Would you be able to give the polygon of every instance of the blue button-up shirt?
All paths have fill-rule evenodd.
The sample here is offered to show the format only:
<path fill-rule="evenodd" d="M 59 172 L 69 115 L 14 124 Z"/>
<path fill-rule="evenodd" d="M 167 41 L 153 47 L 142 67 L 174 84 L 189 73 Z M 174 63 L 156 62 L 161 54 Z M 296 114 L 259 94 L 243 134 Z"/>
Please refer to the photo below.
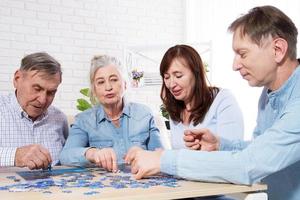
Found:
<path fill-rule="evenodd" d="M 268 184 L 268 191 L 269 199 L 276 200 L 300 200 L 300 67 L 298 66 L 291 76 L 278 90 L 271 92 L 264 89 L 260 99 L 258 109 L 257 126 L 254 132 L 255 139 L 251 142 L 221 140 L 221 150 L 231 150 L 227 151 L 204 152 L 187 150 L 171 151 L 165 151 L 161 158 L 161 171 L 167 173 L 180 176 L 188 179 L 217 182 L 229 182 L 239 184 L 250 184 L 261 181 Z"/>
<path fill-rule="evenodd" d="M 75 121 L 70 130 L 70 134 L 60 156 L 60 160 L 62 164 L 83 166 L 91 163 L 85 159 L 85 154 L 86 150 L 91 147 L 102 148 L 113 148 L 117 156 L 118 164 L 124 163 L 123 157 L 124 157 L 129 149 L 133 146 L 138 146 L 144 149 L 152 150 L 163 147 L 160 137 L 160 133 L 154 122 L 154 118 L 149 109 L 145 105 L 134 103 L 126 103 L 123 108 L 123 112 L 120 118 L 120 128 L 116 127 L 106 115 L 102 106 L 97 106 L 81 113 L 77 115 Z"/>
<path fill-rule="evenodd" d="M 46 112 L 40 116 L 34 121 L 31 120 L 25 111 L 23 111 L 16 98 L 15 94 L 10 94 L 8 95 L 0 95 L 0 166 L 14 166 L 15 154 L 18 147 L 20 147 L 31 144 L 39 144 L 49 150 L 53 161 L 53 165 L 57 164 L 60 151 L 61 151 L 68 133 L 68 125 L 66 117 L 63 113 L 51 105 Z"/>

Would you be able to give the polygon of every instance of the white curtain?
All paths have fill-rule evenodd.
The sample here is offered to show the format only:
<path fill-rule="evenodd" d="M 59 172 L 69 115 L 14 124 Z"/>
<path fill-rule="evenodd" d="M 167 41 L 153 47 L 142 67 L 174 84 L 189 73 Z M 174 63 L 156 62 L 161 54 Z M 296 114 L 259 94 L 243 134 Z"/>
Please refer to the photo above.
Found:
<path fill-rule="evenodd" d="M 262 88 L 253 88 L 249 87 L 246 81 L 241 78 L 238 72 L 233 72 L 232 70 L 233 52 L 231 48 L 232 35 L 226 31 L 231 22 L 242 14 L 247 13 L 252 7 L 266 5 L 273 5 L 285 12 L 295 23 L 300 32 L 300 1 L 296 0 L 228 0 L 224 1 L 220 0 L 186 0 L 186 39 L 187 43 L 196 43 L 210 41 L 212 45 L 210 69 L 211 69 L 211 81 L 214 85 L 225 88 L 229 88 L 235 95 L 243 111 L 245 122 L 245 140 L 251 139 L 253 129 L 255 126 L 256 113 L 257 107 L 257 103 L 261 89 Z M 298 41 L 298 58 L 300 54 Z"/>

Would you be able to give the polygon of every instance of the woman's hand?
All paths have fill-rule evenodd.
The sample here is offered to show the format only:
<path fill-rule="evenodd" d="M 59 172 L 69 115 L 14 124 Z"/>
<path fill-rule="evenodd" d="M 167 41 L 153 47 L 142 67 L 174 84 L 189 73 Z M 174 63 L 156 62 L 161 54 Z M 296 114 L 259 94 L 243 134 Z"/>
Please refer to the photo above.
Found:
<path fill-rule="evenodd" d="M 142 151 L 144 150 L 140 147 L 138 146 L 134 146 L 130 148 L 124 158 L 126 164 L 131 164 L 131 163 L 136 156 L 136 155 L 138 151 Z"/>
<path fill-rule="evenodd" d="M 87 150 L 85 154 L 87 160 L 88 160 L 93 163 L 94 163 L 99 167 L 101 167 L 109 171 L 116 172 L 118 171 L 117 164 L 117 158 L 113 148 L 107 148 L 99 149 L 95 148 L 91 148 Z"/>

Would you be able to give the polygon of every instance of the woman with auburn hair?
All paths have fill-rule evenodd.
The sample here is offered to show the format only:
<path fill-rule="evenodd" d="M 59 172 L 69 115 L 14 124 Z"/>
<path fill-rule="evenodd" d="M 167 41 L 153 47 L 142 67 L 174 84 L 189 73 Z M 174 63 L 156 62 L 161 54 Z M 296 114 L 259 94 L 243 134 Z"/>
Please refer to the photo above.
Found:
<path fill-rule="evenodd" d="M 187 146 L 183 139 L 184 135 L 193 134 L 189 130 L 201 128 L 207 128 L 216 135 L 230 140 L 237 139 L 243 139 L 243 116 L 236 100 L 229 90 L 208 85 L 204 66 L 201 58 L 195 49 L 187 45 L 177 45 L 168 49 L 164 55 L 160 65 L 160 74 L 163 80 L 161 91 L 161 98 L 166 109 L 170 115 L 171 143 L 173 149 L 187 148 L 191 148 L 195 150 L 202 150 L 200 144 L 193 143 Z"/>

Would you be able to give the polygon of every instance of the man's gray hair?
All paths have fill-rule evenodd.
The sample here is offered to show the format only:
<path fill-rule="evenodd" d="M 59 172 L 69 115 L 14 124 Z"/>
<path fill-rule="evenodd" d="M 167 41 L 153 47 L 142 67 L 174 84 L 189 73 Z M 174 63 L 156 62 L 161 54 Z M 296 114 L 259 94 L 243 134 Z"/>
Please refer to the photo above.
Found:
<path fill-rule="evenodd" d="M 44 52 L 36 52 L 38 53 L 33 53 L 26 56 L 21 60 L 21 63 L 20 70 L 25 71 L 31 71 L 35 70 L 46 73 L 46 74 L 50 75 L 54 75 L 58 73 L 60 74 L 60 78 L 61 78 L 62 72 L 60 63 L 58 61 L 48 54 Z"/>
<path fill-rule="evenodd" d="M 288 57 L 293 58 L 291 59 L 296 59 L 297 55 L 297 40 L 298 32 L 297 28 L 291 19 L 287 15 L 277 8 L 273 6 L 262 6 L 253 8 L 246 14 L 242 16 L 237 19 L 229 26 L 228 31 L 235 32 L 239 27 L 241 36 L 248 35 L 257 45 L 261 45 L 261 42 L 263 38 L 270 35 L 274 38 L 278 37 L 282 38 L 286 40 L 288 44 Z"/>

